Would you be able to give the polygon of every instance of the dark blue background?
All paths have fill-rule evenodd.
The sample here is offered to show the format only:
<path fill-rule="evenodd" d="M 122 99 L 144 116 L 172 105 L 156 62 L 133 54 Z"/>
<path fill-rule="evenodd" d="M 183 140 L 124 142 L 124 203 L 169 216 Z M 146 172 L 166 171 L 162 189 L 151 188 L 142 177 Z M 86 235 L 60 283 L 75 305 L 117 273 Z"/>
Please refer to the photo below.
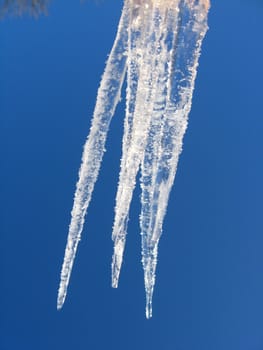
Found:
<path fill-rule="evenodd" d="M 96 185 L 74 267 L 67 299 L 62 311 L 56 312 L 57 292 L 75 186 L 83 145 L 88 132 L 98 86 L 116 31 L 122 5 L 121 0 L 107 1 L 98 4 L 56 0 L 51 3 L 48 16 L 37 20 L 28 18 L 10 18 L 0 22 L 0 204 L 1 256 L 0 323 L 0 350 L 92 349 L 139 350 L 143 349 L 186 350 L 263 350 L 263 275 L 262 174 L 263 123 L 262 118 L 263 43 L 262 38 L 263 4 L 261 0 L 227 0 L 213 1 L 209 19 L 210 29 L 204 42 L 189 125 L 174 187 L 172 191 L 160 246 L 152 320 L 145 320 L 145 301 L 140 252 L 139 217 L 139 187 L 135 192 L 129 225 L 129 232 L 119 289 L 113 290 L 110 286 L 110 267 L 112 251 L 111 232 L 114 204 L 118 178 L 124 108 L 123 103 L 118 108 L 110 130 L 107 147 L 99 179 Z"/>

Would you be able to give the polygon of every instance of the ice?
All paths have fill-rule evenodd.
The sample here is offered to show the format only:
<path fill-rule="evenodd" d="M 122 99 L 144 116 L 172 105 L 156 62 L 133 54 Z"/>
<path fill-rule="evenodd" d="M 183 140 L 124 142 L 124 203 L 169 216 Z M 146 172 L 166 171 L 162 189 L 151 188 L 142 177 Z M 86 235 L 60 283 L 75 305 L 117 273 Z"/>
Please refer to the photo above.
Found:
<path fill-rule="evenodd" d="M 209 8 L 209 0 L 125 0 L 116 38 L 105 69 L 98 92 L 90 133 L 85 144 L 73 206 L 66 250 L 61 275 L 57 307 L 62 308 L 66 295 L 70 276 L 78 244 L 83 228 L 84 220 L 101 164 L 109 125 L 120 97 L 122 84 L 127 70 L 126 105 L 120 174 L 116 198 L 115 213 L 112 236 L 114 247 L 112 262 L 112 286 L 117 288 L 124 253 L 129 217 L 129 211 L 138 172 L 141 170 L 140 184 L 142 192 L 141 201 L 140 225 L 142 244 L 142 259 L 146 297 L 146 318 L 152 317 L 152 302 L 157 262 L 158 247 L 170 193 L 173 184 L 182 147 L 183 139 L 187 126 L 202 41 L 207 30 L 207 16 Z"/>

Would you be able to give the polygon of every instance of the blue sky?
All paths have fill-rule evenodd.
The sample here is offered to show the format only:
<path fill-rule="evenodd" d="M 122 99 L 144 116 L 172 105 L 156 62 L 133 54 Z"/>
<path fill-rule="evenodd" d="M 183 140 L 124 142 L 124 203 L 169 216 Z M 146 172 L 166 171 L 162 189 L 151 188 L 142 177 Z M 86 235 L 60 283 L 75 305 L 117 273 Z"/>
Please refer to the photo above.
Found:
<path fill-rule="evenodd" d="M 224 0 L 212 2 L 209 20 L 210 29 L 204 41 L 188 129 L 184 141 L 184 146 L 164 225 L 164 233 L 160 242 L 156 284 L 153 303 L 153 318 L 146 321 L 144 311 L 145 301 L 140 251 L 139 218 L 139 187 L 135 192 L 129 223 L 129 231 L 119 289 L 113 290 L 110 286 L 110 267 L 112 251 L 111 231 L 121 152 L 121 143 L 124 105 L 120 104 L 112 122 L 102 167 L 87 217 L 82 240 L 79 247 L 66 303 L 59 313 L 56 309 L 56 298 L 76 180 L 84 141 L 88 132 L 98 86 L 116 31 L 122 5 L 121 1 L 106 1 L 96 4 L 90 1 L 82 3 L 57 0 L 51 3 L 48 15 L 37 20 L 28 18 L 6 19 L 0 23 L 0 157 L 1 161 L 0 242 L 1 285 L 0 294 L 0 348 L 4 350 L 30 349 L 99 350 L 105 349 L 126 350 L 142 349 L 187 350 L 263 350 L 263 226 L 262 221 L 263 173 L 262 158 L 263 140 L 262 101 L 263 55 L 262 28 L 263 6 L 260 0 Z"/>

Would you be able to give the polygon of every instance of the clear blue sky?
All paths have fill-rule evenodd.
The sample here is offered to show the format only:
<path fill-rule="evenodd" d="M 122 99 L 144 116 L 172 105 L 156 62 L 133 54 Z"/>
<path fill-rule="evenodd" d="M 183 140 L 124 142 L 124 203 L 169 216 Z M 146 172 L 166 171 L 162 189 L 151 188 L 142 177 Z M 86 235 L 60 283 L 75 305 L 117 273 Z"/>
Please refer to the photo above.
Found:
<path fill-rule="evenodd" d="M 61 312 L 56 311 L 56 298 L 76 180 L 83 146 L 89 127 L 99 81 L 115 35 L 122 5 L 120 0 L 84 3 L 54 0 L 49 7 L 49 16 L 38 19 L 6 19 L 0 23 L 0 157 L 1 161 L 0 202 L 0 264 L 1 277 L 0 300 L 0 350 L 73 350 L 105 350 L 263 350 L 263 270 L 262 177 L 263 122 L 262 113 L 263 48 L 262 33 L 263 4 L 261 0 L 213 0 L 209 18 L 210 29 L 204 42 L 189 125 L 174 187 L 172 191 L 160 246 L 152 320 L 146 320 L 144 312 L 145 300 L 141 262 L 138 218 L 140 209 L 138 187 L 133 200 L 124 263 L 118 290 L 110 288 L 110 267 L 112 251 L 111 232 L 114 204 L 118 178 L 124 106 L 120 104 L 112 123 L 107 144 L 107 150 L 88 214 L 82 240 L 79 247 L 67 299 Z"/>

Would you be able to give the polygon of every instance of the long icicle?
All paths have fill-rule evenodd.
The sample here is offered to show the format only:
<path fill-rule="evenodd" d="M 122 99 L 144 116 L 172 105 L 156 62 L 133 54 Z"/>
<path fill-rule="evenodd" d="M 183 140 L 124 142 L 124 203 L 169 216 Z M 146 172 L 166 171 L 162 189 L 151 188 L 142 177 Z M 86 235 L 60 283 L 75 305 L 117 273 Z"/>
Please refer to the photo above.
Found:
<path fill-rule="evenodd" d="M 126 70 L 127 52 L 127 37 L 129 21 L 129 6 L 125 3 L 122 13 L 115 41 L 107 62 L 105 70 L 99 88 L 90 132 L 85 145 L 82 157 L 82 163 L 79 172 L 79 179 L 76 188 L 73 207 L 71 214 L 71 221 L 69 229 L 68 237 L 62 269 L 57 301 L 57 309 L 62 307 L 66 297 L 70 276 L 76 252 L 83 228 L 84 220 L 98 174 L 105 147 L 106 138 L 110 122 L 120 98 L 121 90 Z"/>
<path fill-rule="evenodd" d="M 148 133 L 153 106 L 153 97 L 155 93 L 155 87 L 154 83 L 157 75 L 155 58 L 156 54 L 155 36 L 161 35 L 158 29 L 158 19 L 152 9 L 140 6 L 137 7 L 138 13 L 132 19 L 130 33 L 130 40 L 129 44 L 130 50 L 128 55 L 129 59 L 129 65 L 137 62 L 137 89 L 135 103 L 132 113 L 133 120 L 130 134 L 128 148 L 125 143 L 126 139 L 124 133 L 123 148 L 123 153 L 121 165 L 120 177 L 116 199 L 115 217 L 112 236 L 114 243 L 114 252 L 112 262 L 112 286 L 117 287 L 124 251 L 129 210 L 137 174 L 142 160 Z M 133 82 L 132 78 L 128 83 L 127 90 L 128 90 L 126 118 L 130 118 L 130 102 L 129 98 L 134 96 L 133 86 L 128 84 Z"/>
<path fill-rule="evenodd" d="M 152 231 L 154 224 L 155 215 L 157 208 L 155 201 L 155 186 L 159 179 L 157 179 L 158 173 L 158 166 L 162 137 L 162 132 L 164 120 L 164 112 L 167 104 L 168 88 L 169 78 L 171 74 L 172 56 L 172 50 L 176 37 L 178 22 L 178 4 L 174 3 L 174 7 L 164 10 L 160 9 L 159 15 L 163 28 L 165 24 L 164 35 L 158 44 L 159 49 L 158 58 L 158 71 L 159 75 L 157 81 L 156 95 L 154 97 L 154 104 L 147 144 L 145 148 L 144 157 L 141 168 L 141 187 L 142 191 L 141 198 L 141 207 L 140 223 L 142 239 L 142 261 L 144 269 L 148 271 L 147 268 L 148 261 L 147 256 L 150 250 Z M 149 276 L 151 279 L 151 273 L 145 273 L 145 287 L 150 289 L 146 289 L 146 318 L 151 317 L 152 313 L 151 301 L 152 301 L 153 286 L 149 281 Z M 156 248 L 151 247 L 156 250 L 158 242 L 155 243 Z"/>
<path fill-rule="evenodd" d="M 140 74 L 140 67 L 135 50 L 141 40 L 143 40 L 143 28 L 140 19 L 137 22 L 136 27 L 133 22 L 137 20 L 140 12 L 139 4 L 132 4 L 130 0 L 131 11 L 130 12 L 130 22 L 128 34 L 127 67 L 127 77 L 126 100 L 126 107 L 124 125 L 124 131 L 122 143 L 122 155 L 120 168 L 119 181 L 116 197 L 115 215 L 112 235 L 112 239 L 114 242 L 114 253 L 112 259 L 112 287 L 117 288 L 120 270 L 122 262 L 123 252 L 125 244 L 125 238 L 127 230 L 128 218 L 120 212 L 120 204 L 123 199 L 125 191 L 128 189 L 124 187 L 125 181 L 125 177 L 127 177 L 127 155 L 131 146 L 132 133 L 133 129 L 137 89 L 138 89 L 138 82 Z"/>
<path fill-rule="evenodd" d="M 150 175 L 152 178 L 150 203 L 148 203 L 150 216 L 148 220 L 149 225 L 145 229 L 142 224 L 142 247 L 143 263 L 145 278 L 146 300 L 146 318 L 152 317 L 152 297 L 155 280 L 155 273 L 157 261 L 158 245 L 159 240 L 162 230 L 163 219 L 165 214 L 171 188 L 174 181 L 179 155 L 181 153 L 183 136 L 187 127 L 187 122 L 188 116 L 191 106 L 191 102 L 201 44 L 207 29 L 207 21 L 208 1 L 185 0 L 180 1 L 180 19 L 174 51 L 174 61 L 171 73 L 169 77 L 168 96 L 168 101 L 164 113 L 164 121 L 161 144 L 159 144 L 158 158 L 153 159 L 158 165 L 158 169 L 156 174 L 156 166 L 151 166 L 155 173 Z M 143 216 L 140 224 L 144 222 Z M 173 14 L 176 16 L 177 11 Z"/>

